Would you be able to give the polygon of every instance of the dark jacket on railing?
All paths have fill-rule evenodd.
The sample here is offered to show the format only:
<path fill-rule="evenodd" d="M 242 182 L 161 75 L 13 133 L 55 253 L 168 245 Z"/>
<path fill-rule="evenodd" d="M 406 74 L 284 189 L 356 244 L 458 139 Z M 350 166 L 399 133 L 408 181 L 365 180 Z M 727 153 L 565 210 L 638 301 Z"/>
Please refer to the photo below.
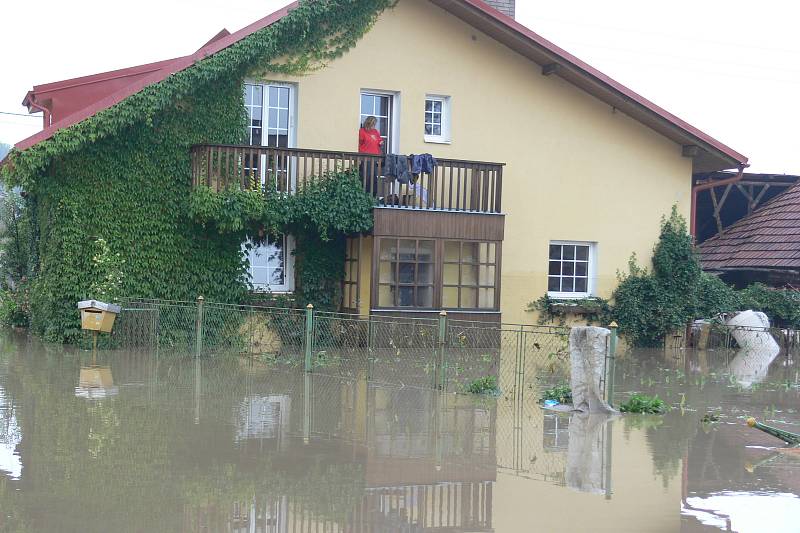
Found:
<path fill-rule="evenodd" d="M 409 167 L 408 157 L 404 155 L 388 154 L 385 157 L 383 169 L 383 175 L 390 178 L 394 178 L 398 181 L 405 184 L 409 183 L 412 179 Z"/>
<path fill-rule="evenodd" d="M 433 173 L 437 163 L 436 159 L 429 153 L 413 155 L 410 156 L 412 162 L 412 173 L 416 176 L 420 174 L 429 174 Z"/>

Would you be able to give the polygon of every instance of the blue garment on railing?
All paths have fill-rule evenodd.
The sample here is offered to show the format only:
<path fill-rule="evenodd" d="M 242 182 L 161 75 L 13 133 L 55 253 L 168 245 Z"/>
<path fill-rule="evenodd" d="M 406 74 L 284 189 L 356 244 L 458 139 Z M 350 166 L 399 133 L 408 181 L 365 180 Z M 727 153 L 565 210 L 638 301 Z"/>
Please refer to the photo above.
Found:
<path fill-rule="evenodd" d="M 396 179 L 400 183 L 406 184 L 410 182 L 412 177 L 409 171 L 409 164 L 408 157 L 404 155 L 390 154 L 386 154 L 383 169 L 383 175 L 387 177 Z"/>
<path fill-rule="evenodd" d="M 424 173 L 428 174 L 432 174 L 437 164 L 436 159 L 429 153 L 421 154 L 411 155 L 412 163 L 412 174 L 417 175 Z"/>

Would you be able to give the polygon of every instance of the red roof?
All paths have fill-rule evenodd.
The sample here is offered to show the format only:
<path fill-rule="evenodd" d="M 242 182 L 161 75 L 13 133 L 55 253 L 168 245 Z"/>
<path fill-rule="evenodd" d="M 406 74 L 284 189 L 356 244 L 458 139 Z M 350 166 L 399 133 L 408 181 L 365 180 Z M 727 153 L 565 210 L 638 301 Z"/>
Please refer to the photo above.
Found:
<path fill-rule="evenodd" d="M 737 269 L 800 269 L 800 183 L 797 183 L 746 217 L 738 221 L 718 235 L 700 244 L 701 263 L 704 269 L 712 271 L 721 271 Z"/>
<path fill-rule="evenodd" d="M 678 143 L 699 146 L 705 150 L 695 161 L 695 171 L 709 171 L 735 167 L 747 163 L 746 157 L 629 89 L 480 0 L 429 0 L 437 5 L 541 65 L 557 65 L 556 74 L 645 124 Z M 156 83 L 206 57 L 219 51 L 281 19 L 297 6 L 296 1 L 272 14 L 232 34 L 221 33 L 193 54 L 171 60 L 98 75 L 110 88 L 109 79 L 125 79 L 128 83 L 114 91 L 99 91 L 95 100 L 67 115 L 55 116 L 53 123 L 42 131 L 18 143 L 15 148 L 23 150 L 50 137 L 59 130 L 86 119 L 152 84 Z M 25 98 L 39 98 L 39 91 L 73 81 L 87 83 L 93 76 L 35 87 Z"/>

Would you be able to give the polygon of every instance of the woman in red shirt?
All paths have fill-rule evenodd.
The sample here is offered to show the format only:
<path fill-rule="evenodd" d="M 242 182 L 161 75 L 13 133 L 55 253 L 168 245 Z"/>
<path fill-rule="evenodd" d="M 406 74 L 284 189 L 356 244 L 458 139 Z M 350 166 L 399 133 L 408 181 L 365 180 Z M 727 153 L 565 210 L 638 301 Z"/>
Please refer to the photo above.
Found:
<path fill-rule="evenodd" d="M 377 121 L 376 117 L 372 116 L 368 116 L 364 121 L 362 126 L 359 131 L 359 153 L 375 155 L 381 155 L 384 142 L 379 131 L 375 128 Z M 365 161 L 360 164 L 360 173 L 364 187 L 376 197 L 380 198 L 382 195 L 378 189 L 380 169 L 378 161 L 372 163 Z"/>
<path fill-rule="evenodd" d="M 379 131 L 375 128 L 377 121 L 376 117 L 370 116 L 364 120 L 363 125 L 359 131 L 359 152 L 362 153 L 379 155 L 383 154 L 381 148 L 384 142 Z"/>

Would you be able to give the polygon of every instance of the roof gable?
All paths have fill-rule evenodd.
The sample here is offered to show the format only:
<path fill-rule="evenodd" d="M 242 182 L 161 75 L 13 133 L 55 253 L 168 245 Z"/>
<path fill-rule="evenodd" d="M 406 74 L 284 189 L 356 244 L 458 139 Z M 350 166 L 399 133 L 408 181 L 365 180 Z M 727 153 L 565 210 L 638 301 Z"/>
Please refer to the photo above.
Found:
<path fill-rule="evenodd" d="M 674 141 L 679 144 L 699 147 L 694 158 L 694 171 L 698 172 L 737 167 L 746 164 L 747 158 L 612 79 L 480 0 L 429 0 L 436 5 L 545 68 L 543 72 L 557 75 Z M 297 1 L 232 34 L 221 32 L 194 54 L 150 65 L 158 65 L 158 69 L 139 73 L 146 65 L 123 70 L 136 71 L 137 75 L 128 77 L 129 82 L 116 90 L 101 94 L 87 105 L 66 116 L 56 116 L 53 123 L 40 132 L 20 142 L 14 147 L 18 150 L 25 150 L 51 137 L 60 130 L 69 127 L 111 107 L 148 86 L 158 83 L 200 61 L 215 54 L 254 33 L 280 20 L 299 6 Z M 37 86 L 25 99 L 36 97 Z M 48 87 L 66 83 L 59 82 L 37 87 Z"/>

